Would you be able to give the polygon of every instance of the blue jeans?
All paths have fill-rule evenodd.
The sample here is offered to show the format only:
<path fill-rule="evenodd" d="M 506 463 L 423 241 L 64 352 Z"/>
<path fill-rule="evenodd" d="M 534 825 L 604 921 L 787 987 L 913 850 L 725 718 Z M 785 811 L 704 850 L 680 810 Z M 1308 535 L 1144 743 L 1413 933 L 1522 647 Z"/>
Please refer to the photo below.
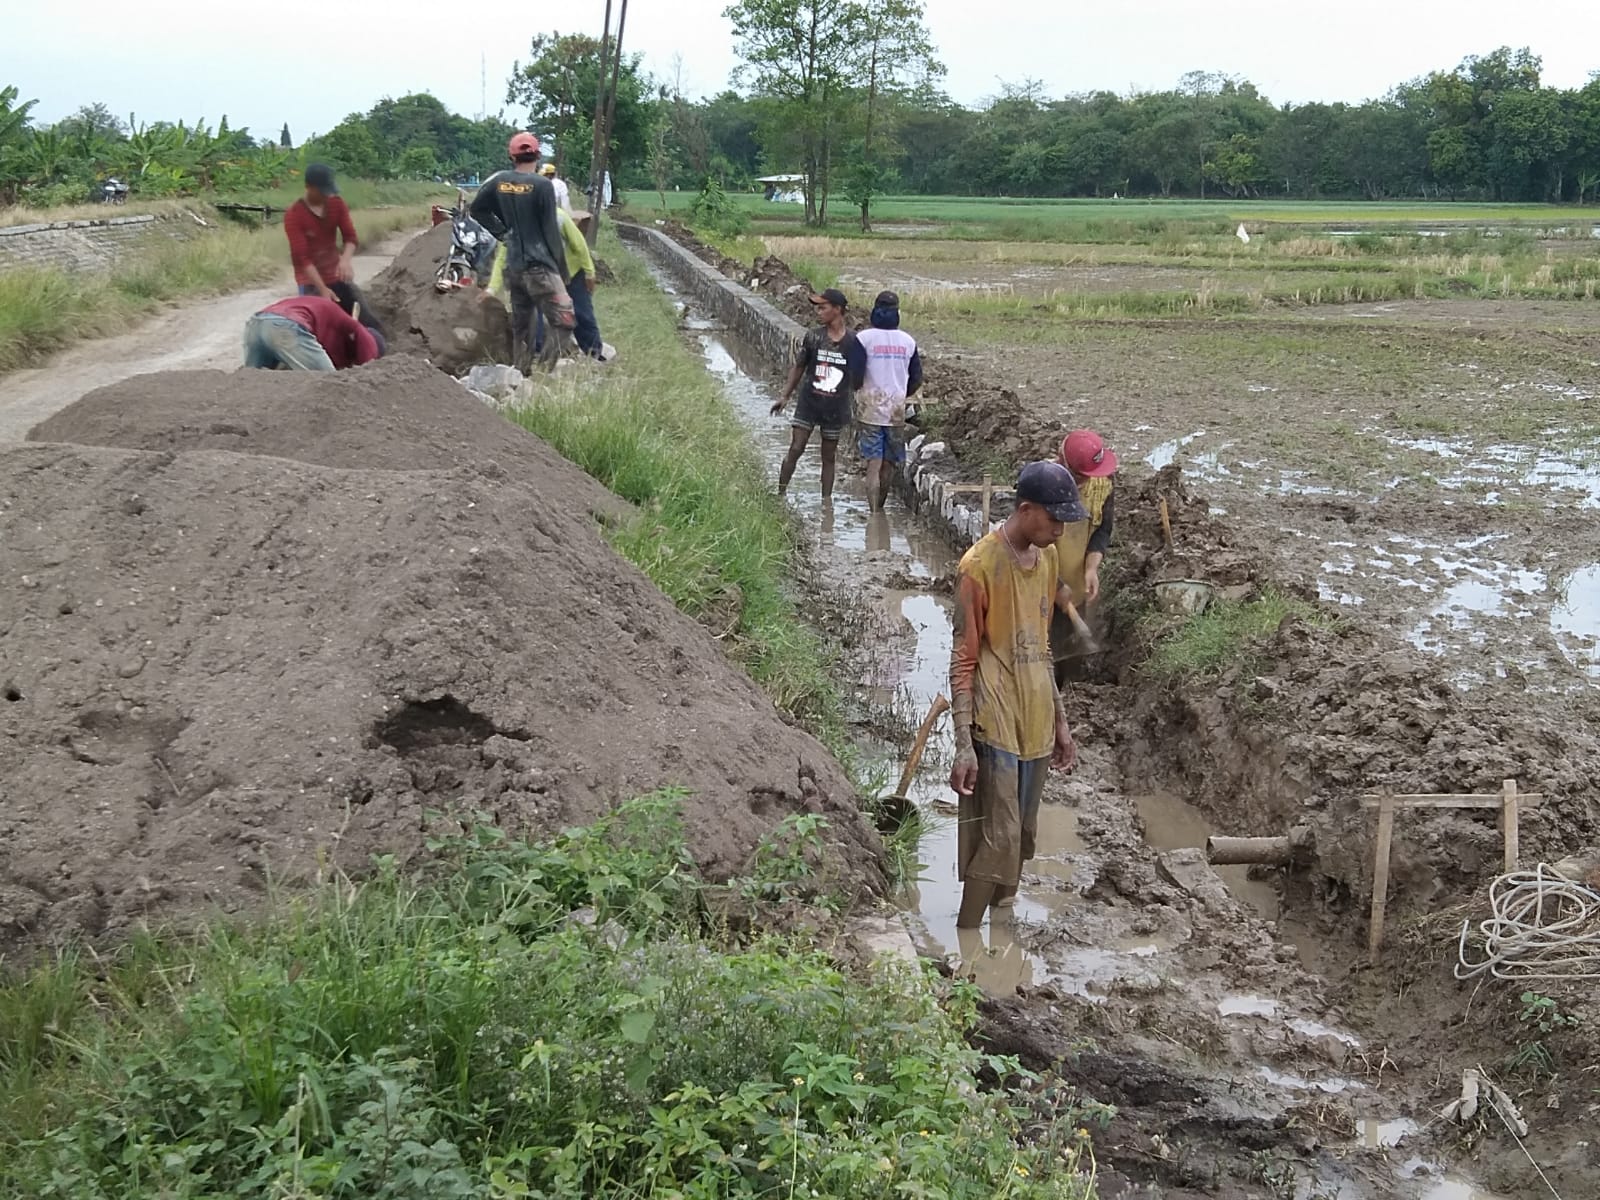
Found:
<path fill-rule="evenodd" d="M 570 281 L 569 289 L 576 321 L 575 339 L 580 350 L 589 356 L 600 357 L 602 340 L 594 310 L 592 294 L 588 290 L 585 271 L 580 270 Z M 535 347 L 536 352 L 542 348 L 544 337 L 544 325 L 542 312 L 536 314 Z"/>
<path fill-rule="evenodd" d="M 301 370 L 333 372 L 335 367 L 326 351 L 309 330 L 289 318 L 269 313 L 257 313 L 248 320 L 244 332 L 244 367 L 251 368 Z"/>

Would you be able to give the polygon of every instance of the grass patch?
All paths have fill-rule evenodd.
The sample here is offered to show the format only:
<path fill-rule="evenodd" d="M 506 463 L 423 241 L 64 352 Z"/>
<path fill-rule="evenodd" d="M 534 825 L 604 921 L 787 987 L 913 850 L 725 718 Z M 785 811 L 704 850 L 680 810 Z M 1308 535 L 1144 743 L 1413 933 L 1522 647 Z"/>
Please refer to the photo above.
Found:
<path fill-rule="evenodd" d="M 179 240 L 153 236 L 145 246 L 121 259 L 107 275 L 84 274 L 57 267 L 32 267 L 0 273 L 0 373 L 35 366 L 72 343 L 125 331 L 166 302 L 202 298 L 234 291 L 288 274 L 288 250 L 281 227 L 250 229 L 227 226 Z M 358 233 L 369 245 L 396 231 L 422 227 L 427 215 L 421 208 L 400 207 L 355 212 Z"/>
<path fill-rule="evenodd" d="M 701 887 L 690 874 L 674 796 L 665 793 L 626 804 L 608 819 L 536 847 L 482 826 L 435 842 L 438 860 L 425 877 L 406 876 L 385 860 L 363 885 L 338 877 L 241 928 L 217 925 L 188 940 L 143 938 L 93 968 L 72 953 L 0 982 L 0 1195 L 81 1200 L 240 1198 L 244 1200 L 510 1200 L 515 1197 L 948 1197 L 1082 1200 L 1092 1195 L 1069 1115 L 1055 1144 L 1024 1146 L 1006 1096 L 974 1087 L 979 1068 L 1016 1066 L 978 1054 L 964 1039 L 976 1018 L 976 989 L 882 972 L 856 979 L 820 955 L 773 940 L 735 946 L 706 924 Z"/>
<path fill-rule="evenodd" d="M 1332 623 L 1313 604 L 1267 587 L 1258 598 L 1242 602 L 1217 599 L 1204 612 L 1185 621 L 1180 627 L 1159 637 L 1145 663 L 1146 670 L 1158 677 L 1175 681 L 1188 681 L 1213 677 L 1235 664 L 1248 667 L 1258 659 L 1262 642 L 1274 634 L 1285 620 L 1291 618 L 1324 627 Z"/>
<path fill-rule="evenodd" d="M 542 383 L 511 416 L 641 511 L 637 519 L 609 532 L 615 547 L 643 570 L 684 611 L 707 624 L 783 710 L 805 723 L 843 757 L 843 695 L 830 670 L 836 658 L 798 612 L 796 598 L 787 582 L 799 564 L 800 542 L 763 469 L 747 431 L 717 383 L 681 340 L 674 312 L 640 262 L 607 233 L 601 249 L 618 280 L 597 293 L 598 317 L 626 352 L 596 376 Z"/>
<path fill-rule="evenodd" d="M 0 207 L 0 227 L 66 220 L 91 220 L 144 214 L 175 218 L 195 211 L 207 215 L 209 206 L 220 202 L 265 205 L 283 210 L 305 194 L 303 186 L 296 181 L 275 187 L 211 193 L 198 196 L 142 200 L 135 197 L 116 207 L 94 202 L 38 208 L 24 205 Z M 426 216 L 426 205 L 455 195 L 451 186 L 417 181 L 373 181 L 352 179 L 340 181 L 341 195 L 353 210 L 384 207 L 420 208 Z"/>

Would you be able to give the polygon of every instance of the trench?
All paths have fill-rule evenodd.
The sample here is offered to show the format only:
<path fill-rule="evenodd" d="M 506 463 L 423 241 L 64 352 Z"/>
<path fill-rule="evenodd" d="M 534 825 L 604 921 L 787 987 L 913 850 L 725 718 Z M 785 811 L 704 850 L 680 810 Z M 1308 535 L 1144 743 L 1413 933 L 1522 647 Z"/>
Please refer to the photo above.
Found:
<path fill-rule="evenodd" d="M 1326 1101 L 1349 1105 L 1330 1149 L 1303 1150 L 1293 1196 L 1304 1199 L 1503 1200 L 1412 1147 L 1421 1124 L 1356 1076 L 1348 1061 L 1329 1063 L 1328 1046 L 1360 1054 L 1361 1039 L 1320 1005 L 1316 942 L 1282 918 L 1278 889 L 1242 867 L 1207 868 L 1200 848 L 1216 828 L 1183 798 L 1124 777 L 1119 745 L 1096 744 L 1080 733 L 1080 765 L 1071 777 L 1051 783 L 1041 810 L 1036 856 L 1025 868 L 1014 919 L 959 932 L 954 813 L 946 777 L 954 749 L 950 722 L 941 718 L 908 793 L 922 819 L 919 877 L 895 897 L 919 952 L 970 976 L 993 998 L 1022 996 L 1092 1007 L 1106 1033 L 1129 1028 L 1122 1006 L 1150 1004 L 1155 1038 L 1178 1043 L 1188 1080 L 1209 1095 L 1220 1122 L 1266 1129 Z M 802 459 L 788 492 L 822 581 L 874 610 L 869 628 L 885 632 L 856 684 L 864 706 L 894 709 L 904 727 L 916 724 L 947 685 L 952 620 L 948 584 L 960 556 L 947 538 L 893 497 L 886 514 L 869 513 L 859 471 L 851 468 L 847 434 L 832 503 L 823 504 L 815 448 Z M 645 257 L 657 282 L 679 309 L 682 328 L 746 425 L 768 474 L 775 478 L 790 439 L 786 420 L 772 417 L 771 363 L 682 292 L 661 262 Z M 1156 871 L 1194 872 L 1219 882 L 1220 894 L 1206 898 L 1217 924 L 1203 929 L 1155 900 L 1165 893 Z M 908 742 L 865 733 L 860 748 L 892 790 Z M 1118 687 L 1091 685 L 1100 702 L 1116 706 Z M 1374 1182 L 1375 1163 L 1350 1159 L 1365 1151 L 1381 1156 L 1383 1182 Z M 1156 1171 L 1136 1181 L 1154 1186 L 1184 1182 Z"/>

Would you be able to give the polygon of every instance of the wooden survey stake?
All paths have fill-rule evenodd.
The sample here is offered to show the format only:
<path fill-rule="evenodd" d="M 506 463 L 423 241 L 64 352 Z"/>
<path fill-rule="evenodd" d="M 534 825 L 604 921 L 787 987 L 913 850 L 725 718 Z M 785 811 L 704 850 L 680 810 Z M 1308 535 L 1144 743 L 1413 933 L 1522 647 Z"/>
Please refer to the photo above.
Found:
<path fill-rule="evenodd" d="M 1519 819 L 1521 810 L 1538 807 L 1543 799 L 1543 793 L 1519 793 L 1515 779 L 1507 779 L 1497 794 L 1373 794 L 1362 797 L 1359 803 L 1363 809 L 1378 809 L 1373 880 L 1373 892 L 1369 933 L 1369 954 L 1374 960 L 1378 958 L 1383 940 L 1395 813 L 1397 809 L 1500 809 L 1504 848 L 1504 874 L 1516 870 L 1519 859 Z"/>
<path fill-rule="evenodd" d="M 987 535 L 991 528 L 991 507 L 993 492 L 993 482 L 991 474 L 985 473 L 982 482 L 982 489 L 981 508 L 984 533 Z"/>

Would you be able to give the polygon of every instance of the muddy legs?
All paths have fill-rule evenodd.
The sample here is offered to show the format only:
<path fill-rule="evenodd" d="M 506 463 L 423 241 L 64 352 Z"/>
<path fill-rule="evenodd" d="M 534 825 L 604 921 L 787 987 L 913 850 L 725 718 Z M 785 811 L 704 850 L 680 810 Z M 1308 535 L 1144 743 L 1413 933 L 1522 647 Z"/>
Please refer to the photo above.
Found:
<path fill-rule="evenodd" d="M 999 889 L 998 885 L 987 881 L 969 879 L 964 883 L 961 902 L 957 919 L 957 927 L 971 929 L 981 925 Z"/>

